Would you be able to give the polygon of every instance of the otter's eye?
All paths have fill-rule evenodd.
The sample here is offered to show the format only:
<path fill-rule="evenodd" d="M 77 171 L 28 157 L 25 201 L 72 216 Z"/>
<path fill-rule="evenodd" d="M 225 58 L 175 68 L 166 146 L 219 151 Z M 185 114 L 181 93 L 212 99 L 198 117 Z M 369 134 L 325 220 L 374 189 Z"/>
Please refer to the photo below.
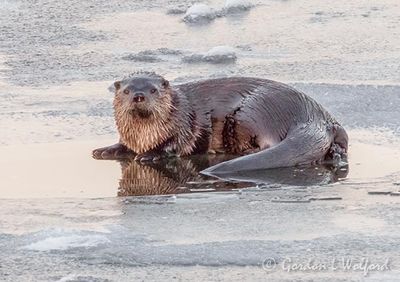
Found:
<path fill-rule="evenodd" d="M 131 92 L 127 89 L 126 89 L 122 92 L 125 94 L 129 94 Z"/>
<path fill-rule="evenodd" d="M 150 90 L 150 94 L 151 93 L 153 94 L 157 92 L 157 89 L 154 88 Z"/>

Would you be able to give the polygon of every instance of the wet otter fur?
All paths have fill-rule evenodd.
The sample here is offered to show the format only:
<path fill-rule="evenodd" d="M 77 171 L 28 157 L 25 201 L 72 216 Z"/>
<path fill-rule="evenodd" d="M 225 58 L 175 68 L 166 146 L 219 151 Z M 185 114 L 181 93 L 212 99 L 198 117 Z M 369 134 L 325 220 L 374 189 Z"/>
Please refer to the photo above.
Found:
<path fill-rule="evenodd" d="M 217 165 L 203 171 L 209 174 L 246 170 L 285 167 L 341 159 L 346 156 L 348 138 L 346 132 L 340 125 L 322 106 L 306 95 L 284 84 L 266 79 L 243 77 L 233 77 L 212 79 L 173 86 L 162 76 L 149 72 L 137 72 L 122 80 L 114 83 L 115 87 L 114 111 L 116 123 L 120 137 L 119 143 L 93 151 L 93 156 L 100 159 L 117 158 L 132 153 L 137 161 L 153 161 L 173 155 L 185 156 L 197 153 L 225 153 L 246 155 Z"/>

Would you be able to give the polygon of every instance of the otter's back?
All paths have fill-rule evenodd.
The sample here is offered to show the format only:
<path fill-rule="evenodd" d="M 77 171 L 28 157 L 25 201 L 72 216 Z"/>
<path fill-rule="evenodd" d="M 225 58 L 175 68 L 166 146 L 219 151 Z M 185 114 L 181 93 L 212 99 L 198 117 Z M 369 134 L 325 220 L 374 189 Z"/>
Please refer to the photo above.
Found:
<path fill-rule="evenodd" d="M 179 85 L 179 89 L 189 100 L 197 115 L 202 116 L 209 114 L 211 116 L 213 136 L 212 147 L 217 150 L 228 147 L 235 146 L 231 151 L 238 152 L 256 148 L 264 149 L 273 146 L 286 137 L 290 129 L 313 120 L 325 120 L 329 115 L 319 104 L 309 97 L 285 84 L 265 79 L 242 77 L 225 78 L 213 79 Z"/>
<path fill-rule="evenodd" d="M 197 111 L 201 112 L 205 110 L 211 112 L 213 118 L 220 119 L 224 119 L 226 115 L 236 111 L 241 110 L 251 105 L 252 109 L 254 115 L 260 114 L 265 121 L 282 123 L 291 121 L 296 123 L 308 121 L 310 113 L 325 115 L 326 111 L 317 103 L 313 99 L 285 84 L 270 80 L 257 78 L 243 77 L 229 77 L 227 78 L 221 78 L 205 80 L 178 85 L 176 86 L 188 98 L 192 105 Z"/>

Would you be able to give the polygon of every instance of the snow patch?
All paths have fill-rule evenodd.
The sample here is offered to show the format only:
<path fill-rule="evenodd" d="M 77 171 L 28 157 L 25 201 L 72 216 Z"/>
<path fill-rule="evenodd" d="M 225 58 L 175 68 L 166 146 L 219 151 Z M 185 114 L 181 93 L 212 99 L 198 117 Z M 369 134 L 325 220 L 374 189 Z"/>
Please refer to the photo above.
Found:
<path fill-rule="evenodd" d="M 224 9 L 228 12 L 233 12 L 244 11 L 248 10 L 253 7 L 253 4 L 251 2 L 244 0 L 226 0 Z"/>
<path fill-rule="evenodd" d="M 50 237 L 22 247 L 23 249 L 35 251 L 42 251 L 42 252 L 54 250 L 66 250 L 72 248 L 87 248 L 92 247 L 111 242 L 103 235 L 83 235 L 71 234 L 73 235 L 58 236 Z"/>
<path fill-rule="evenodd" d="M 218 17 L 222 17 L 227 16 L 227 14 L 250 10 L 249 9 L 254 6 L 254 5 L 248 1 L 244 0 L 226 0 L 224 7 L 220 8 L 214 8 L 202 3 L 197 3 L 191 6 L 186 12 L 184 16 L 183 21 L 190 23 L 206 23 L 212 21 Z M 173 13 L 170 10 L 166 13 L 171 14 L 176 14 L 174 10 Z"/>
<path fill-rule="evenodd" d="M 205 4 L 201 3 L 197 3 L 193 5 L 186 11 L 183 21 L 190 23 L 207 22 L 212 20 L 216 18 L 216 14 L 214 10 L 209 6 Z"/>
<path fill-rule="evenodd" d="M 234 63 L 237 59 L 237 57 L 235 49 L 229 46 L 216 46 L 211 49 L 205 53 L 203 54 L 194 54 L 187 56 L 183 57 L 183 62 L 188 63 L 199 63 L 203 62 L 215 64 L 219 64 Z"/>
<path fill-rule="evenodd" d="M 209 50 L 205 55 L 210 57 L 214 56 L 218 56 L 235 55 L 235 50 L 233 47 L 227 46 L 216 46 Z"/>

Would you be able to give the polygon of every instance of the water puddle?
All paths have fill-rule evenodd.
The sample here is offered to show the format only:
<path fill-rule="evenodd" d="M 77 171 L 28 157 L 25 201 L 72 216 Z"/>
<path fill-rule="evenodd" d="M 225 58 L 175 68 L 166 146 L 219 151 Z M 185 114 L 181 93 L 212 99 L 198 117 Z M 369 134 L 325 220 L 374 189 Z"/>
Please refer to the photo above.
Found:
<path fill-rule="evenodd" d="M 349 165 L 341 167 L 315 166 L 291 168 L 284 168 L 236 173 L 221 179 L 200 175 L 200 171 L 210 166 L 233 157 L 221 155 L 202 155 L 164 160 L 158 163 L 146 164 L 141 164 L 129 159 L 112 161 L 91 159 L 91 150 L 109 142 L 102 140 L 98 142 L 77 142 L 6 146 L 0 147 L 1 161 L 0 184 L 1 188 L 0 198 L 72 197 L 87 198 L 123 196 L 135 196 L 192 193 L 207 193 L 229 191 L 238 191 L 249 188 L 272 190 L 287 187 L 306 187 L 332 184 L 339 181 L 344 184 L 360 181 L 371 184 L 379 178 L 398 172 L 399 167 L 400 152 L 395 147 L 358 143 L 352 143 L 350 148 Z"/>

